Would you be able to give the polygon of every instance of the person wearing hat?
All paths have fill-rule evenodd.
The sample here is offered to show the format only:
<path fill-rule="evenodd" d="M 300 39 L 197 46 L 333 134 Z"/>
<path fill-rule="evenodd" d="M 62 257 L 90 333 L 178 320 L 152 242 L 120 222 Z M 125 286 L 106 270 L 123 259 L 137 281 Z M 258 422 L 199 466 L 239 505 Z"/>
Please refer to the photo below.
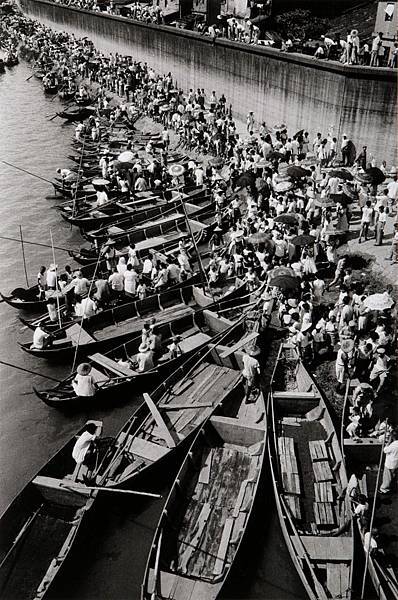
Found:
<path fill-rule="evenodd" d="M 375 391 L 376 396 L 381 390 L 385 384 L 389 371 L 389 366 L 390 358 L 386 354 L 386 350 L 382 347 L 378 347 L 375 354 L 373 366 L 369 376 L 369 380 Z"/>
<path fill-rule="evenodd" d="M 48 271 L 47 269 L 46 282 L 46 286 L 47 290 L 56 290 L 58 277 L 57 276 L 57 270 L 58 266 L 55 264 L 50 264 Z"/>
<path fill-rule="evenodd" d="M 72 382 L 72 386 L 75 392 L 76 396 L 83 398 L 91 398 L 95 396 L 97 389 L 97 384 L 94 377 L 92 373 L 92 368 L 90 364 L 86 363 L 81 363 L 77 368 L 75 377 Z"/>
<path fill-rule="evenodd" d="M 251 393 L 253 389 L 257 387 L 258 382 L 260 375 L 260 365 L 257 359 L 260 353 L 259 348 L 255 348 L 248 352 L 244 350 L 242 359 L 243 365 L 242 375 L 245 380 L 245 386 L 246 390 L 245 397 L 245 402 L 248 403 L 250 402 Z"/>
<path fill-rule="evenodd" d="M 380 493 L 385 494 L 391 492 L 392 485 L 394 484 L 398 471 L 398 438 L 397 434 L 394 430 L 391 434 L 391 440 L 389 444 L 385 446 L 384 450 L 385 458 L 383 477 L 382 483 L 380 489 Z"/>
<path fill-rule="evenodd" d="M 116 255 L 115 242 L 109 237 L 102 249 L 101 252 L 102 255 L 105 256 L 106 262 L 106 267 L 108 271 L 112 271 L 112 269 L 116 267 Z"/>
<path fill-rule="evenodd" d="M 345 375 L 349 370 L 350 366 L 350 358 L 352 358 L 352 353 L 354 349 L 354 341 L 350 339 L 346 339 L 341 341 L 339 351 L 338 349 L 335 365 L 335 371 L 338 384 L 337 388 L 337 392 L 340 393 L 343 387 Z"/>
<path fill-rule="evenodd" d="M 142 342 L 139 347 L 138 352 L 136 356 L 137 367 L 137 371 L 141 373 L 149 370 L 154 367 L 153 358 L 153 354 L 147 342 Z"/>
<path fill-rule="evenodd" d="M 179 336 L 175 336 L 172 338 L 172 342 L 168 347 L 170 354 L 170 359 L 174 359 L 183 354 L 183 352 L 180 345 L 181 337 Z"/>

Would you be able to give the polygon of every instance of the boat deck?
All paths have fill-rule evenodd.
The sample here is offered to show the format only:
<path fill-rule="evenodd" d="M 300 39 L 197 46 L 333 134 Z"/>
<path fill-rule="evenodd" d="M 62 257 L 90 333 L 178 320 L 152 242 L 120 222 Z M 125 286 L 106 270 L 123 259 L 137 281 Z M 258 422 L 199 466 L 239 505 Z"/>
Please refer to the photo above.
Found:
<path fill-rule="evenodd" d="M 0 595 L 3 600 L 15 600 L 20 597 L 29 600 L 35 598 L 37 589 L 45 575 L 52 561 L 59 553 L 71 528 L 71 524 L 67 521 L 47 513 L 44 506 L 13 551 L 6 560 L 2 568 L 2 578 L 0 582 Z M 71 520 L 74 515 L 70 515 Z"/>

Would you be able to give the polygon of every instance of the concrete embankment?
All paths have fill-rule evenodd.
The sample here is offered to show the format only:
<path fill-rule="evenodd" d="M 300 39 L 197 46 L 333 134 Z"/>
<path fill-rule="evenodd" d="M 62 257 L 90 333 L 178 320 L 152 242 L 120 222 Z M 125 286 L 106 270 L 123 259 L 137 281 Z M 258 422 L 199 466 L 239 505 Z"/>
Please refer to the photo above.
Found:
<path fill-rule="evenodd" d="M 332 124 L 335 135 L 340 138 L 346 132 L 360 149 L 364 143 L 379 162 L 385 158 L 389 164 L 397 162 L 397 117 L 396 100 L 397 84 L 396 71 L 385 69 L 351 67 L 332 62 L 318 61 L 306 56 L 282 53 L 276 50 L 257 46 L 249 46 L 222 39 L 213 41 L 194 32 L 136 22 L 120 17 L 94 13 L 80 9 L 64 7 L 45 0 L 20 0 L 22 8 L 30 15 L 56 27 L 90 36 L 99 48 L 122 52 L 148 63 L 160 72 L 172 72 L 179 85 L 185 89 L 203 87 L 209 92 L 213 89 L 219 93 L 224 92 L 238 119 L 244 120 L 249 110 L 253 110 L 257 122 L 265 121 L 269 126 L 285 123 L 291 132 L 306 128 L 314 135 L 318 130 L 326 134 Z"/>

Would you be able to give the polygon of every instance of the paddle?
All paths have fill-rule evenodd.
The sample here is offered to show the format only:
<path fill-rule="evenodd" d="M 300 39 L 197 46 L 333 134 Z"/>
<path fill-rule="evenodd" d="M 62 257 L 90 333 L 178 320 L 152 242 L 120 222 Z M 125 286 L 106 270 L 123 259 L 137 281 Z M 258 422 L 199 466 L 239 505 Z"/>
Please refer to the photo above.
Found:
<path fill-rule="evenodd" d="M 152 497 L 157 499 L 162 498 L 162 495 L 147 492 L 143 492 L 134 490 L 124 490 L 120 489 L 103 487 L 99 486 L 82 486 L 70 484 L 60 483 L 60 486 L 70 489 L 73 491 L 86 490 L 98 491 L 113 492 L 125 494 L 139 495 L 147 497 Z"/>
<path fill-rule="evenodd" d="M 25 81 L 27 82 L 31 80 L 30 79 L 35 75 L 33 73 L 32 75 L 28 77 Z"/>
<path fill-rule="evenodd" d="M 23 371 L 33 375 L 39 376 L 50 380 L 61 384 L 61 380 L 55 378 L 44 374 L 27 369 L 14 364 L 10 363 L 0 360 L 0 364 L 11 367 L 15 369 Z"/>

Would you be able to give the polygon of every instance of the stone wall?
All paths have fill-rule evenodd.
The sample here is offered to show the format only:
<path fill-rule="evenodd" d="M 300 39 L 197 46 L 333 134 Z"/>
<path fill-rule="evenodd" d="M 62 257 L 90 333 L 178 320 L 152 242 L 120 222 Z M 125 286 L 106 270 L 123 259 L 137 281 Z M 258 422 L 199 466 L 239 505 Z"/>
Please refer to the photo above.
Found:
<path fill-rule="evenodd" d="M 396 70 L 344 66 L 335 62 L 317 61 L 310 57 L 285 53 L 269 48 L 249 46 L 222 39 L 213 41 L 194 32 L 163 26 L 150 25 L 120 17 L 92 13 L 85 10 L 63 7 L 45 0 L 20 0 L 22 8 L 29 14 L 54 27 L 86 35 L 102 50 L 122 52 L 149 64 L 160 72 L 172 72 L 180 87 L 185 89 L 203 87 L 210 93 L 213 88 L 218 94 L 225 93 L 228 103 L 232 104 L 235 117 L 244 121 L 249 110 L 253 110 L 257 122 L 265 121 L 268 126 L 285 123 L 291 132 L 306 128 L 312 137 L 319 131 L 326 135 L 330 126 L 334 125 L 334 133 L 340 140 L 343 133 L 351 137 L 359 150 L 364 143 L 379 162 L 385 158 L 388 164 L 396 163 L 397 147 L 396 91 L 397 87 Z"/>

